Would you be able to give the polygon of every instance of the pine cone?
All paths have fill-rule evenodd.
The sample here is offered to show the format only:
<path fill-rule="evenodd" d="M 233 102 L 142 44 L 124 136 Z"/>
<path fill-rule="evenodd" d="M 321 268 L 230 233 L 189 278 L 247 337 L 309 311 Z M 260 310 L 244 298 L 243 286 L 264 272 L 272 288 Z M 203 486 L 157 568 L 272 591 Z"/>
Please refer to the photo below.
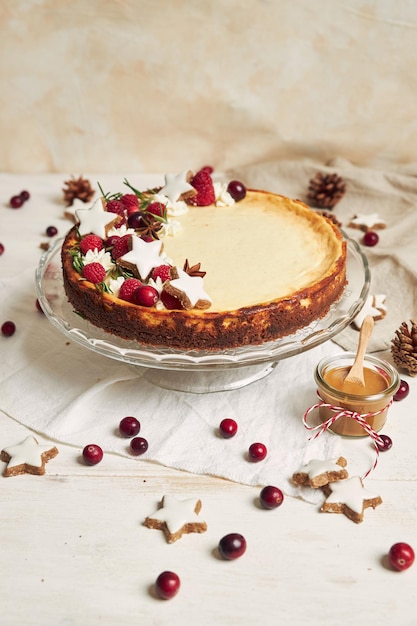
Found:
<path fill-rule="evenodd" d="M 63 191 L 65 203 L 69 206 L 73 204 L 75 197 L 86 203 L 90 201 L 94 195 L 95 191 L 91 186 L 90 181 L 80 176 L 76 179 L 73 175 L 70 180 L 65 181 Z"/>
<path fill-rule="evenodd" d="M 396 335 L 392 341 L 391 350 L 394 362 L 397 368 L 406 370 L 411 376 L 417 375 L 417 324 L 411 319 L 411 328 L 409 328 L 406 322 L 403 322 L 396 332 Z"/>
<path fill-rule="evenodd" d="M 332 209 L 340 200 L 345 195 L 346 187 L 343 178 L 336 174 L 324 174 L 319 172 L 310 180 L 309 185 L 308 200 L 316 207 L 327 209 Z"/>

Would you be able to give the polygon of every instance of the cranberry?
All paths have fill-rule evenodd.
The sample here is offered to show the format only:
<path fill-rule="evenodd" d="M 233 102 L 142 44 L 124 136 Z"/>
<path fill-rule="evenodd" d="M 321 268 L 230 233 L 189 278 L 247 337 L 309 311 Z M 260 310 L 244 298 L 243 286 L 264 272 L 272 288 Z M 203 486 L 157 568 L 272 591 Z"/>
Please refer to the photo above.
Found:
<path fill-rule="evenodd" d="M 129 229 L 130 228 L 137 229 L 143 227 L 144 223 L 144 221 L 145 213 L 144 213 L 140 211 L 134 211 L 136 212 L 130 214 L 127 221 Z"/>
<path fill-rule="evenodd" d="M 54 226 L 48 226 L 46 230 L 46 232 L 47 236 L 52 237 L 58 234 L 58 231 L 56 227 Z"/>
<path fill-rule="evenodd" d="M 170 599 L 174 597 L 178 592 L 180 587 L 180 580 L 179 576 L 175 573 L 171 571 L 163 571 L 157 578 L 155 584 L 155 589 L 160 598 L 165 599 Z"/>
<path fill-rule="evenodd" d="M 86 464 L 93 465 L 98 464 L 102 460 L 103 456 L 103 451 L 101 447 L 95 444 L 90 444 L 85 446 L 82 453 L 83 458 Z"/>
<path fill-rule="evenodd" d="M 377 440 L 376 444 L 377 446 L 379 451 L 385 451 L 389 450 L 392 446 L 392 440 L 389 436 L 382 434 L 378 437 L 384 442 L 380 444 Z"/>
<path fill-rule="evenodd" d="M 181 303 L 180 300 L 173 295 L 163 290 L 161 293 L 161 300 L 164 305 L 168 310 L 181 309 L 183 308 Z"/>
<path fill-rule="evenodd" d="M 264 508 L 268 509 L 272 509 L 276 508 L 282 504 L 284 497 L 282 492 L 279 488 L 269 485 L 271 486 L 266 486 L 261 490 L 259 498 L 260 498 L 260 501 Z"/>
<path fill-rule="evenodd" d="M 3 254 L 5 249 L 3 244 L 1 242 L 0 245 L 0 255 L 2 255 Z"/>
<path fill-rule="evenodd" d="M 30 197 L 30 195 L 28 191 L 26 190 L 22 190 L 19 195 L 23 201 L 24 202 L 26 202 Z"/>
<path fill-rule="evenodd" d="M 159 294 L 157 290 L 153 287 L 149 285 L 144 285 L 137 288 L 133 295 L 133 301 L 134 303 L 142 306 L 151 307 L 155 305 L 159 298 Z"/>
<path fill-rule="evenodd" d="M 229 560 L 233 560 L 238 558 L 244 554 L 246 550 L 246 540 L 241 534 L 237 533 L 231 533 L 224 536 L 220 541 L 218 545 L 218 549 L 220 554 L 224 559 Z"/>
<path fill-rule="evenodd" d="M 127 437 L 134 437 L 139 433 L 140 429 L 140 422 L 136 418 L 131 416 L 128 416 L 123 418 L 120 422 L 119 426 L 119 430 L 121 435 Z"/>
<path fill-rule="evenodd" d="M 252 444 L 251 444 L 248 451 L 248 455 L 250 460 L 256 462 L 263 460 L 266 457 L 267 453 L 267 449 L 265 445 L 261 443 L 257 442 Z"/>
<path fill-rule="evenodd" d="M 396 393 L 394 394 L 393 399 L 395 401 L 399 401 L 404 399 L 408 396 L 409 392 L 409 385 L 406 381 L 401 379 L 399 387 Z"/>
<path fill-rule="evenodd" d="M 13 208 L 19 208 L 23 205 L 24 201 L 21 197 L 20 195 L 15 195 L 10 198 L 10 206 Z"/>
<path fill-rule="evenodd" d="M 135 456 L 139 456 L 143 454 L 147 451 L 148 447 L 148 442 L 145 438 L 141 437 L 136 437 L 131 440 L 130 445 L 131 453 L 135 455 Z"/>
<path fill-rule="evenodd" d="M 13 321 L 7 321 L 2 324 L 1 329 L 2 334 L 6 337 L 10 337 L 11 336 L 15 333 L 16 327 Z"/>
<path fill-rule="evenodd" d="M 377 233 L 369 230 L 364 234 L 363 239 L 363 244 L 367 246 L 372 247 L 376 245 L 379 241 L 379 237 Z"/>
<path fill-rule="evenodd" d="M 219 426 L 219 430 L 221 434 L 224 438 L 230 438 L 235 436 L 237 432 L 238 428 L 236 421 L 230 418 L 226 418 L 221 421 Z"/>
<path fill-rule="evenodd" d="M 236 202 L 237 202 L 245 198 L 246 194 L 246 188 L 241 182 L 236 180 L 233 180 L 229 182 L 227 189 L 228 192 Z"/>
<path fill-rule="evenodd" d="M 399 571 L 407 569 L 413 564 L 415 556 L 413 549 L 408 543 L 400 542 L 393 545 L 390 549 L 388 554 L 388 558 L 393 568 Z"/>

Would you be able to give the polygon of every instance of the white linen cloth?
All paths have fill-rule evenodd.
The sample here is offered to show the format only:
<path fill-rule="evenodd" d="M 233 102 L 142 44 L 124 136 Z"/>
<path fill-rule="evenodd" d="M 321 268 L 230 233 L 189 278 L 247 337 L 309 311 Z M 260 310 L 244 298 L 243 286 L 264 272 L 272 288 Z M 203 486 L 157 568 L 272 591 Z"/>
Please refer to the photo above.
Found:
<path fill-rule="evenodd" d="M 274 484 L 287 493 L 316 503 L 321 496 L 313 491 L 294 487 L 290 480 L 292 473 L 313 458 L 335 458 L 346 445 L 346 441 L 327 432 L 313 441 L 301 422 L 304 411 L 317 401 L 313 376 L 315 365 L 322 357 L 356 347 L 359 332 L 348 328 L 335 339 L 339 345 L 329 342 L 303 354 L 283 360 L 269 376 L 246 387 L 233 391 L 197 394 L 161 389 L 146 380 L 146 371 L 94 353 L 70 341 L 36 310 L 34 277 L 40 254 L 39 245 L 46 227 L 53 223 L 63 235 L 70 223 L 63 218 L 62 185 L 67 175 L 41 175 L 23 176 L 5 174 L 0 176 L 4 198 L 27 188 L 31 190 L 31 199 L 21 210 L 3 209 L 5 213 L 0 239 L 6 250 L 0 258 L 0 320 L 14 320 L 17 330 L 11 338 L 1 337 L 0 382 L 0 410 L 45 437 L 81 448 L 90 443 L 98 443 L 107 452 L 130 456 L 128 441 L 116 434 L 120 419 L 127 415 L 135 415 L 142 422 L 141 434 L 149 441 L 149 449 L 143 457 L 131 457 L 133 463 L 148 459 L 186 471 L 213 475 L 250 485 Z M 371 292 L 386 294 L 387 316 L 376 324 L 371 350 L 387 349 L 398 325 L 416 314 L 417 264 L 415 238 L 417 231 L 417 167 L 394 172 L 366 171 L 341 160 L 330 165 L 308 162 L 277 162 L 248 167 L 229 175 L 243 180 L 248 186 L 264 188 L 304 200 L 309 180 L 318 171 L 337 171 L 347 181 L 347 194 L 333 212 L 345 224 L 357 213 L 378 213 L 387 223 L 377 246 L 366 250 L 372 269 Z M 239 425 L 238 435 L 228 440 L 222 439 L 216 430 L 223 417 L 233 417 Z M 252 442 L 263 442 L 270 452 L 261 463 L 250 463 L 245 456 Z M 122 176 L 96 176 L 106 190 L 120 191 Z M 163 177 L 154 176 L 145 181 L 130 175 L 130 180 L 137 188 L 162 182 Z M 363 233 L 347 227 L 348 234 L 359 240 Z M 0 441 L 0 448 L 17 442 Z M 366 442 L 366 455 L 372 455 L 371 446 Z M 364 470 L 373 461 L 366 460 Z"/>

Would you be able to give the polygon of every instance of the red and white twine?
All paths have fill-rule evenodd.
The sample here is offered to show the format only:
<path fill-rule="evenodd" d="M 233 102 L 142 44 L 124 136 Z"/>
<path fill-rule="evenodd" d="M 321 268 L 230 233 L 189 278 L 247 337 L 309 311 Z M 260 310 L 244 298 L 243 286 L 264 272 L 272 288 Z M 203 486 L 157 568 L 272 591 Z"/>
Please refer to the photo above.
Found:
<path fill-rule="evenodd" d="M 371 439 L 376 452 L 376 457 L 374 462 L 362 478 L 367 477 L 375 468 L 377 464 L 380 450 L 378 446 L 384 447 L 384 441 L 370 425 L 366 418 L 372 418 L 382 413 L 390 407 L 392 399 L 385 407 L 378 411 L 361 414 L 344 408 L 320 401 L 307 409 L 303 416 L 303 423 L 306 428 L 311 431 L 317 430 L 316 434 L 311 436 L 309 440 L 315 439 L 328 430 L 339 418 L 346 417 L 355 420 L 364 430 Z M 321 407 L 327 408 L 334 413 L 329 419 L 315 426 L 308 425 L 307 419 L 311 412 Z"/>

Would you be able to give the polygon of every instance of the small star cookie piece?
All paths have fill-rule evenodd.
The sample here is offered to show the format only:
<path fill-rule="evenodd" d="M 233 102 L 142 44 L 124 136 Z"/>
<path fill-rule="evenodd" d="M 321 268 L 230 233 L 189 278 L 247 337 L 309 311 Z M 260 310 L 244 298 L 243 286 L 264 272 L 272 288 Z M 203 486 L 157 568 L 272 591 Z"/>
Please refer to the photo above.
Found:
<path fill-rule="evenodd" d="M 145 519 L 144 524 L 147 528 L 162 530 L 164 533 L 168 543 L 172 543 L 181 538 L 183 534 L 196 533 L 201 533 L 207 531 L 207 524 L 198 517 L 202 504 L 200 499 L 193 499 L 179 500 L 173 496 L 165 495 L 162 500 L 162 506 L 154 513 Z"/>
<path fill-rule="evenodd" d="M 371 214 L 360 214 L 354 215 L 348 225 L 350 227 L 359 229 L 365 232 L 371 230 L 382 229 L 386 227 L 386 223 L 383 219 L 382 220 L 376 212 Z"/>
<path fill-rule="evenodd" d="M 369 295 L 366 300 L 363 307 L 360 312 L 356 315 L 352 322 L 352 323 L 357 330 L 360 330 L 365 317 L 372 316 L 375 320 L 379 320 L 385 317 L 387 310 L 385 303 L 386 295 L 382 294 L 376 295 Z"/>
<path fill-rule="evenodd" d="M 14 476 L 27 473 L 37 475 L 43 475 L 45 472 L 45 464 L 51 459 L 55 457 L 58 453 L 58 449 L 54 446 L 38 444 L 37 440 L 33 436 L 29 436 L 19 444 L 4 448 L 0 453 L 0 459 L 7 463 L 4 473 L 4 477 Z"/>
<path fill-rule="evenodd" d="M 323 512 L 336 513 L 342 513 L 355 523 L 363 522 L 364 510 L 370 507 L 375 508 L 383 502 L 380 496 L 369 491 L 364 486 L 362 480 L 359 476 L 354 476 L 350 478 L 323 486 L 322 489 L 326 496 L 326 500 L 323 504 L 320 510 Z"/>
<path fill-rule="evenodd" d="M 164 287 L 165 291 L 178 299 L 185 310 L 189 310 L 194 308 L 202 310 L 209 308 L 212 304 L 212 300 L 204 290 L 203 279 L 201 276 L 191 275 L 179 268 L 173 267 L 171 271 L 173 278 Z"/>
<path fill-rule="evenodd" d="M 320 460 L 314 459 L 294 473 L 292 478 L 294 483 L 298 485 L 305 485 L 314 488 L 321 487 L 335 481 L 345 479 L 348 477 L 348 473 L 346 469 L 347 461 L 343 456 L 336 459 Z"/>

